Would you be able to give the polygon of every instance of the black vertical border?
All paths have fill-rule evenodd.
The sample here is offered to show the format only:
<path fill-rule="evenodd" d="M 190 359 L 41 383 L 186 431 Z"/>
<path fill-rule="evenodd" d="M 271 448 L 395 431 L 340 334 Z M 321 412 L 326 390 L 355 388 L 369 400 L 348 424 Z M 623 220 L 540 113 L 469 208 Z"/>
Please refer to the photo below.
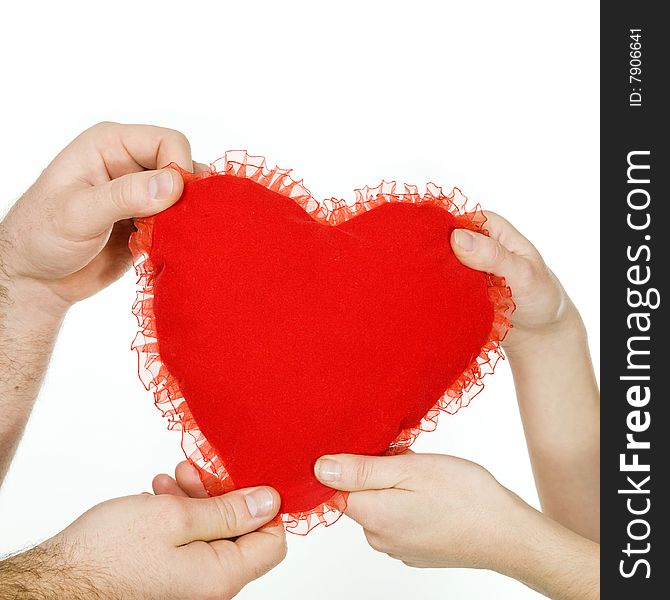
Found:
<path fill-rule="evenodd" d="M 666 306 L 670 301 L 667 282 L 670 275 L 670 228 L 667 206 L 670 201 L 669 176 L 670 112 L 670 27 L 661 14 L 667 7 L 665 3 L 648 0 L 626 1 L 601 2 L 601 250 L 602 254 L 601 309 L 602 464 L 601 468 L 602 518 L 601 573 L 602 599 L 670 599 L 670 541 L 668 537 L 670 433 L 669 405 L 670 359 Z M 627 323 L 628 314 L 641 310 L 628 307 L 627 295 L 627 270 L 632 265 L 627 256 L 628 245 L 634 249 L 647 242 L 651 250 L 651 260 L 645 263 L 643 256 L 636 264 L 651 266 L 650 286 L 660 290 L 661 307 L 650 311 L 652 320 L 649 363 L 651 401 L 643 410 L 649 410 L 650 429 L 635 436 L 650 441 L 651 449 L 638 451 L 641 462 L 649 462 L 651 509 L 642 517 L 649 523 L 651 532 L 646 540 L 630 540 L 627 527 L 636 516 L 629 513 L 626 495 L 617 492 L 628 487 L 625 474 L 620 471 L 620 454 L 626 452 L 627 418 L 632 408 L 625 395 L 632 382 L 619 380 L 627 372 L 627 341 L 631 333 Z M 649 210 L 651 224 L 646 231 L 634 231 L 627 224 L 627 194 L 633 187 L 627 181 L 628 153 L 637 150 L 650 150 L 650 184 L 645 186 L 651 196 Z M 631 28 L 642 29 L 642 83 L 634 86 L 629 82 Z M 624 570 L 631 568 L 636 556 L 650 561 L 650 578 L 641 564 L 634 576 L 627 578 L 620 573 L 621 561 L 626 560 Z M 633 87 L 642 87 L 642 106 L 630 106 L 628 99 Z M 650 543 L 649 552 L 628 557 L 624 552 L 629 542 L 640 550 Z M 639 524 L 632 529 L 634 534 L 641 535 L 645 527 Z M 637 509 L 643 506 L 645 495 L 638 495 Z"/>

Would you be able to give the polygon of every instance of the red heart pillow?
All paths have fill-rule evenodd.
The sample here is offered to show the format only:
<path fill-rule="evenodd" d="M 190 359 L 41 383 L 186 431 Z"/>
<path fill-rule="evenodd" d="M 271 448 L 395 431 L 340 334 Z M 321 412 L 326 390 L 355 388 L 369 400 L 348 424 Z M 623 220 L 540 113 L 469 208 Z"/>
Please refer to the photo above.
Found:
<path fill-rule="evenodd" d="M 320 522 L 331 524 L 346 506 L 346 495 L 321 485 L 312 474 L 315 460 L 323 454 L 344 452 L 375 455 L 407 449 L 421 429 L 434 429 L 439 409 L 452 413 L 465 404 L 481 389 L 480 377 L 494 367 L 513 307 L 510 291 L 501 279 L 463 267 L 450 249 L 450 234 L 457 227 L 483 231 L 482 212 L 461 213 L 465 200 L 457 189 L 447 196 L 432 183 L 422 197 L 412 185 L 396 192 L 394 182 L 358 190 L 355 205 L 333 200 L 318 202 L 284 170 L 267 168 L 262 159 L 230 151 L 219 170 L 197 175 L 184 172 L 185 193 L 175 205 L 154 217 L 138 219 L 131 241 L 140 288 L 134 309 L 141 330 L 133 345 L 141 357 L 140 371 L 147 388 L 153 388 L 157 405 L 183 433 L 183 447 L 190 460 L 199 467 L 209 494 L 219 494 L 236 487 L 270 484 L 281 493 L 284 518 L 291 530 L 304 533 Z"/>

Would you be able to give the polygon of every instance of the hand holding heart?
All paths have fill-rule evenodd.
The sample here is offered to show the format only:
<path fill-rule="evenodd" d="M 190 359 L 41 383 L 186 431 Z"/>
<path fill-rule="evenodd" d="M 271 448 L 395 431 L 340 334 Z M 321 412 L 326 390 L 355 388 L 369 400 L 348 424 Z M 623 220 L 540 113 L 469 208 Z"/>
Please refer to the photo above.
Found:
<path fill-rule="evenodd" d="M 13 280 L 28 284 L 33 292 L 31 299 L 48 310 L 65 309 L 73 303 L 95 293 L 116 279 L 131 266 L 131 257 L 126 243 L 133 230 L 132 219 L 162 211 L 178 200 L 183 188 L 182 178 L 172 169 L 154 169 L 173 162 L 187 171 L 204 172 L 208 167 L 192 160 L 190 146 L 186 137 L 178 131 L 153 126 L 100 123 L 82 133 L 53 160 L 37 181 L 13 207 L 0 226 L 4 267 Z M 501 216 L 485 211 L 490 237 L 465 230 L 455 230 L 452 239 L 453 251 L 466 266 L 505 277 L 513 291 L 517 308 L 513 318 L 514 328 L 503 343 L 509 353 L 525 336 L 540 333 L 560 323 L 571 310 L 572 303 L 533 245 Z"/>
<path fill-rule="evenodd" d="M 315 466 L 316 475 L 324 484 L 350 492 L 346 514 L 360 524 L 371 547 L 412 567 L 429 568 L 459 567 L 489 569 L 519 580 L 549 597 L 566 600 L 599 598 L 598 581 L 599 546 L 541 514 L 497 482 L 487 470 L 477 464 L 451 456 L 408 453 L 403 455 L 387 457 L 340 455 L 323 457 Z"/>
<path fill-rule="evenodd" d="M 203 499 L 145 494 L 110 500 L 92 508 L 63 531 L 18 559 L 20 563 L 39 569 L 41 574 L 36 582 L 29 580 L 28 585 L 36 597 L 80 598 L 89 597 L 121 598 L 130 597 L 143 600 L 174 598 L 204 599 L 211 598 L 231 599 L 250 581 L 259 577 L 280 562 L 286 554 L 285 532 L 281 524 L 255 531 L 271 519 L 279 509 L 279 497 L 270 487 L 236 491 L 220 497 Z"/>
<path fill-rule="evenodd" d="M 414 567 L 461 567 L 505 570 L 503 547 L 510 550 L 528 508 L 521 499 L 499 484 L 487 470 L 472 462 L 451 456 L 409 453 L 387 457 L 340 455 L 322 457 L 315 465 L 315 473 L 321 482 L 336 489 L 350 491 L 346 514 L 362 526 L 367 540 L 372 548 Z"/>
<path fill-rule="evenodd" d="M 179 200 L 184 181 L 176 170 L 156 168 L 172 162 L 189 171 L 200 171 L 204 167 L 192 161 L 187 140 L 180 132 L 156 127 L 103 123 L 84 132 L 65 148 L 0 222 L 0 296 L 2 313 L 0 344 L 1 361 L 0 484 L 11 459 L 36 396 L 63 315 L 72 304 L 95 293 L 121 276 L 132 263 L 127 240 L 134 229 L 131 217 L 155 214 Z M 258 488 L 200 500 L 142 495 L 108 501 L 91 509 L 65 530 L 33 550 L 11 557 L 10 573 L 17 575 L 19 594 L 34 597 L 214 598 L 232 598 L 240 588 L 281 561 L 286 551 L 284 528 L 280 526 L 255 531 L 277 513 L 281 499 L 270 488 Z"/>
<path fill-rule="evenodd" d="M 507 331 L 504 323 L 491 335 L 491 319 L 503 318 L 497 306 L 492 317 L 483 275 L 462 267 L 444 243 L 453 230 L 456 252 L 466 265 L 504 275 L 521 289 L 519 329 L 540 330 L 560 313 L 562 296 L 555 311 L 551 302 L 536 303 L 537 289 L 553 292 L 561 286 L 534 285 L 549 273 L 530 244 L 499 217 L 489 216 L 496 241 L 462 227 L 479 228 L 476 217 L 458 217 L 451 212 L 451 198 L 434 197 L 428 202 L 369 206 L 353 220 L 340 219 L 340 209 L 326 228 L 293 203 L 294 182 L 287 183 L 286 197 L 277 196 L 272 178 L 261 187 L 242 177 L 218 187 L 227 178 L 212 178 L 192 187 L 196 201 L 185 199 L 155 220 L 164 231 L 150 250 L 162 275 L 148 284 L 160 293 L 145 303 L 162 317 L 161 359 L 174 376 L 169 389 L 158 389 L 156 401 L 167 396 L 175 407 L 177 380 L 186 396 L 191 414 L 239 487 L 264 481 L 280 487 L 287 512 L 306 510 L 329 498 L 310 474 L 314 459 L 325 452 L 342 451 L 379 454 L 392 444 L 397 448 L 410 443 L 429 409 L 444 408 L 482 375 L 470 362 L 480 352 L 491 351 Z M 25 298 L 50 312 L 63 312 L 72 303 L 100 290 L 127 269 L 130 217 L 146 217 L 171 207 L 186 188 L 175 170 L 144 171 L 172 161 L 191 181 L 202 167 L 192 161 L 187 140 L 179 132 L 146 126 L 125 126 L 106 123 L 84 132 L 55 159 L 2 223 L 3 261 L 16 299 Z M 252 416 L 269 449 L 287 429 L 278 417 L 295 421 L 296 430 L 313 432 L 300 444 L 283 448 L 296 454 L 259 474 L 252 465 L 256 457 L 236 430 Z M 312 420 L 328 398 L 343 398 L 349 409 L 331 409 L 321 421 Z M 279 399 L 295 398 L 278 415 L 266 409 Z M 338 431 L 353 431 L 352 444 L 342 447 Z M 263 389 L 255 372 L 261 370 L 271 382 Z M 194 290 L 185 289 L 183 274 L 197 282 Z M 374 192 L 394 198 L 392 189 L 382 187 Z M 224 203 L 218 194 L 223 188 L 232 200 Z M 492 293 L 509 292 L 502 282 Z M 208 238 L 220 246 L 211 254 Z M 221 379 L 216 371 L 237 375 Z M 200 306 L 192 292 L 207 300 Z M 319 285 L 308 284 L 317 272 Z M 157 356 L 150 356 L 152 375 Z M 163 371 L 155 381 L 167 381 Z"/>
<path fill-rule="evenodd" d="M 333 307 L 318 315 L 321 327 L 332 332 L 350 315 L 351 300 L 360 302 L 362 330 L 342 328 L 340 346 L 355 354 L 345 372 L 351 377 L 353 368 L 361 370 L 351 381 L 370 383 L 362 398 L 379 396 L 380 410 L 388 412 L 393 404 L 397 413 L 387 422 L 391 428 L 366 446 L 346 448 L 349 452 L 380 453 L 393 440 L 394 428 L 400 420 L 411 426 L 430 408 L 479 347 L 488 327 L 481 314 L 483 286 L 452 257 L 447 275 L 462 286 L 456 294 L 445 282 L 443 232 L 452 232 L 454 253 L 464 265 L 506 277 L 514 288 L 518 308 L 506 346 L 511 353 L 526 338 L 550 329 L 563 319 L 570 302 L 532 245 L 500 216 L 487 214 L 491 238 L 467 229 L 449 213 L 434 206 L 383 206 L 339 226 L 341 232 L 314 228 L 314 221 L 306 220 L 307 229 L 325 241 L 326 259 L 366 267 L 368 271 L 345 271 L 342 277 L 320 285 L 322 297 L 306 299 L 306 306 L 333 303 Z M 145 217 L 169 208 L 179 199 L 185 184 L 175 169 L 148 170 L 172 161 L 186 174 L 207 170 L 192 161 L 189 144 L 183 134 L 163 128 L 102 123 L 83 133 L 61 152 L 1 223 L 2 265 L 15 302 L 29 300 L 33 307 L 60 314 L 76 301 L 89 296 L 119 277 L 129 265 L 128 237 L 133 228 L 130 217 Z M 343 377 L 328 380 L 324 389 L 308 387 L 308 382 L 325 383 L 319 379 L 339 353 L 331 352 L 332 339 L 321 354 L 321 363 L 316 362 L 314 351 L 296 373 L 311 367 L 302 386 L 318 406 L 326 397 L 354 393 L 358 386 L 348 385 Z M 409 274 L 434 273 L 434 280 L 406 278 L 403 302 L 394 304 L 401 327 L 388 336 L 387 315 L 376 308 L 380 287 L 365 287 L 373 277 L 392 282 L 402 268 Z M 311 330 L 288 320 L 295 315 L 291 296 L 281 317 L 304 338 Z M 202 342 L 201 326 L 179 328 L 195 336 L 192 345 L 177 344 L 174 362 L 184 354 L 183 349 Z M 175 254 L 185 256 L 186 266 L 195 269 L 200 245 L 189 255 L 180 241 Z M 341 244 L 341 240 L 372 242 L 381 260 L 369 260 L 365 245 Z M 250 347 L 230 348 L 234 363 L 237 356 L 258 347 L 268 350 L 270 343 L 258 344 L 252 338 Z M 320 453 L 338 451 L 336 435 L 331 445 L 308 457 L 303 470 L 311 472 L 311 463 Z M 252 219 L 237 251 L 244 255 L 248 237 L 260 223 Z M 385 229 L 379 226 L 384 209 L 394 208 L 397 224 L 388 218 Z M 419 388 L 406 374 L 409 368 L 419 380 L 431 381 L 431 389 Z M 237 485 L 253 485 L 244 481 L 247 465 L 238 466 Z M 196 219 L 192 230 L 211 222 L 205 205 L 201 223 Z M 454 358 L 445 349 L 464 344 L 462 356 Z M 390 392 L 403 387 L 400 401 L 388 402 Z M 357 418 L 369 439 L 378 433 Z M 253 370 L 248 379 L 255 387 L 253 371 L 259 361 L 242 361 Z M 167 322 L 179 323 L 180 312 L 166 315 Z M 175 279 L 176 298 L 183 294 L 182 281 Z M 301 339 L 306 352 L 315 348 L 314 341 Z M 185 214 L 176 213 L 181 223 L 188 214 L 188 204 L 180 203 Z M 279 256 L 294 257 L 290 242 Z M 414 390 L 426 396 L 419 401 L 408 400 Z M 379 359 L 381 344 L 389 345 L 389 352 Z M 237 462 L 254 456 L 237 452 Z M 347 335 L 357 334 L 358 343 L 352 345 Z M 269 206 L 276 200 L 270 195 L 262 198 Z M 288 398 L 294 389 L 286 389 L 279 396 Z M 372 356 L 382 363 L 368 368 Z M 313 483 L 312 495 L 324 494 Z M 292 224 L 307 216 L 295 213 Z M 169 309 L 180 308 L 180 302 L 171 302 Z M 218 379 L 206 388 L 219 389 Z M 348 278 L 350 272 L 359 277 L 355 282 Z M 317 340 L 325 338 L 314 328 Z M 367 376 L 379 370 L 376 380 Z M 198 407 L 195 396 L 188 403 Z M 241 309 L 250 296 L 247 290 Z M 317 440 L 330 432 L 319 432 Z M 233 437 L 225 431 L 224 441 Z M 406 339 L 398 341 L 401 330 Z M 165 339 L 162 347 L 171 350 Z"/>
<path fill-rule="evenodd" d="M 324 485 L 350 492 L 346 514 L 362 526 L 366 539 L 372 548 L 412 567 L 427 568 L 469 568 L 490 569 L 519 580 L 549 597 L 570 600 L 599 599 L 598 582 L 599 546 L 541 514 L 495 480 L 487 470 L 472 462 L 451 456 L 408 453 L 402 455 L 378 457 L 347 455 L 324 456 L 315 464 L 315 473 Z M 174 478 L 164 474 L 157 476 L 153 483 L 154 493 L 197 498 L 207 496 L 195 468 L 185 461 L 177 466 Z"/>
<path fill-rule="evenodd" d="M 529 508 L 516 496 L 497 482 L 486 469 L 469 461 L 449 456 L 409 453 L 396 456 L 376 457 L 341 455 L 323 457 L 316 463 L 315 474 L 323 484 L 336 489 L 351 492 L 345 514 L 362 525 L 367 539 L 372 548 L 415 567 L 461 567 L 501 569 L 505 566 L 502 548 L 518 534 L 516 528 Z M 177 466 L 174 478 L 162 473 L 153 480 L 154 493 L 197 498 L 207 496 L 195 468 L 185 461 Z"/>
<path fill-rule="evenodd" d="M 181 133 L 161 128 L 103 123 L 85 132 L 65 148 L 0 223 L 0 291 L 9 308 L 6 337 L 14 343 L 21 339 L 29 350 L 28 368 L 11 388 L 19 401 L 12 403 L 0 451 L 0 481 L 15 447 L 37 391 L 62 316 L 73 303 L 92 295 L 119 277 L 131 265 L 127 242 L 133 229 L 132 218 L 156 214 L 177 203 L 185 184 L 177 170 L 155 168 L 174 162 L 185 174 L 208 170 L 191 159 L 189 143 Z M 526 582 L 556 598 L 572 587 L 569 579 L 562 583 L 560 570 L 566 566 L 596 574 L 597 546 L 533 511 L 477 464 L 447 456 L 422 456 L 409 453 L 393 457 L 338 455 L 325 457 L 316 464 L 316 474 L 323 486 L 351 492 L 347 514 L 361 523 L 372 546 L 413 566 L 465 566 L 495 569 Z M 279 510 L 279 498 L 271 490 L 272 503 L 259 501 L 246 489 L 208 500 L 198 472 L 186 462 L 177 468 L 176 479 L 160 475 L 154 482 L 155 494 L 171 494 L 180 498 L 131 497 L 97 506 L 59 535 L 41 546 L 50 555 L 78 559 L 102 572 L 111 561 L 123 566 L 114 578 L 139 597 L 211 597 L 211 593 L 232 595 L 246 582 L 282 559 L 285 551 L 283 527 L 252 532 Z M 505 278 L 515 292 L 514 328 L 504 343 L 520 381 L 531 380 L 530 370 L 543 374 L 543 367 L 516 358 L 540 357 L 546 340 L 557 331 L 568 334 L 554 338 L 553 348 L 563 348 L 565 339 L 584 337 L 578 312 L 532 245 L 501 217 L 486 212 L 488 236 L 456 226 L 451 235 L 454 253 L 463 265 Z M 549 438 L 560 439 L 597 420 L 573 407 L 574 421 L 562 425 L 554 413 L 535 409 L 538 385 L 526 386 L 531 407 L 526 406 L 528 446 L 544 448 Z M 573 524 L 563 496 L 555 492 L 551 512 L 576 531 L 584 528 L 582 521 Z M 537 583 L 525 568 L 550 572 L 550 582 Z M 576 463 L 594 462 L 595 451 L 579 454 Z M 588 371 L 588 350 L 582 342 L 581 371 Z M 536 455 L 536 476 L 542 485 L 544 468 Z M 122 536 L 127 530 L 146 532 L 143 538 Z M 583 392 L 590 375 L 582 373 L 578 392 Z M 554 492 L 544 479 L 545 499 Z M 587 469 L 583 477 L 592 488 L 594 482 Z M 203 582 L 215 584 L 216 590 L 202 589 Z M 356 240 L 348 226 L 339 230 Z M 157 581 L 147 576 L 147 568 L 159 576 Z M 572 389 L 564 397 L 581 399 Z M 252 514 L 266 504 L 267 513 Z M 551 435 L 552 422 L 559 435 Z M 240 536 L 235 543 L 224 538 Z M 544 398 L 552 406 L 554 397 Z"/>
<path fill-rule="evenodd" d="M 512 317 L 513 327 L 502 343 L 509 357 L 524 349 L 527 345 L 547 336 L 578 318 L 576 309 L 557 278 L 547 266 L 539 253 L 532 243 L 502 217 L 489 211 L 484 211 L 488 236 L 466 230 L 456 230 L 452 236 L 452 247 L 456 255 L 463 264 L 472 268 L 504 277 L 513 292 L 516 309 Z"/>
<path fill-rule="evenodd" d="M 189 143 L 184 135 L 174 130 L 144 125 L 123 125 L 115 123 L 100 123 L 82 133 L 55 158 L 33 185 L 13 207 L 0 225 L 0 247 L 4 269 L 13 297 L 30 299 L 31 305 L 48 313 L 64 313 L 71 304 L 94 294 L 120 277 L 132 265 L 128 239 L 133 230 L 133 217 L 150 215 L 163 210 L 178 200 L 183 190 L 183 179 L 175 170 L 158 168 L 173 162 L 188 171 L 200 171 L 207 167 L 192 161 Z"/>
<path fill-rule="evenodd" d="M 370 547 L 412 567 L 425 568 L 469 568 L 490 569 L 521 580 L 544 593 L 561 589 L 561 583 L 552 580 L 541 566 L 553 552 L 559 557 L 566 551 L 575 551 L 576 560 L 583 560 L 583 556 L 592 557 L 596 546 L 546 518 L 501 484 L 483 467 L 467 460 L 447 455 L 417 454 L 409 451 L 402 455 L 378 457 L 354 455 L 323 456 L 315 465 L 315 474 L 324 485 L 350 493 L 345 514 L 360 524 Z M 196 498 L 207 497 L 196 469 L 185 460 L 177 466 L 174 478 L 164 474 L 155 476 L 153 486 L 154 493 Z"/>

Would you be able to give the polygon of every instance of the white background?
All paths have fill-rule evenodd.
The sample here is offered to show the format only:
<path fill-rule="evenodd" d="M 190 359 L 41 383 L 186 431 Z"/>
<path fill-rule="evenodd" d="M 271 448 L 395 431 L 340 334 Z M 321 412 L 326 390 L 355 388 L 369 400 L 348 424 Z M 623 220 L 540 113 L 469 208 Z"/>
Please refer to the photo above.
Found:
<path fill-rule="evenodd" d="M 232 148 L 242 148 L 294 169 L 316 196 L 350 196 L 353 188 L 385 178 L 420 184 L 432 180 L 447 187 L 457 185 L 472 199 L 506 216 L 537 245 L 581 310 L 591 336 L 594 359 L 598 366 L 598 3 L 569 0 L 559 4 L 535 2 L 258 2 L 116 2 L 7 2 L 0 23 L 0 51 L 3 73 L 0 121 L 3 180 L 1 205 L 11 205 L 54 155 L 79 132 L 99 120 L 160 124 L 181 130 L 190 138 L 196 159 L 208 163 Z M 130 311 L 135 294 L 133 273 L 70 312 L 61 334 L 47 378 L 21 446 L 0 496 L 0 555 L 53 535 L 87 508 L 103 499 L 147 490 L 154 473 L 171 470 L 181 458 L 178 433 L 169 431 L 136 376 L 136 356 L 128 349 L 137 325 Z M 359 528 L 345 518 L 329 529 L 319 528 L 305 538 L 291 536 L 288 559 L 269 575 L 244 589 L 241 598 L 341 598 L 521 599 L 538 597 L 520 584 L 493 573 L 462 570 L 413 570 L 369 549 Z M 461 455 L 486 465 L 501 482 L 537 506 L 509 369 L 505 362 L 472 405 L 453 417 L 443 416 L 437 433 L 423 435 L 414 449 Z"/>

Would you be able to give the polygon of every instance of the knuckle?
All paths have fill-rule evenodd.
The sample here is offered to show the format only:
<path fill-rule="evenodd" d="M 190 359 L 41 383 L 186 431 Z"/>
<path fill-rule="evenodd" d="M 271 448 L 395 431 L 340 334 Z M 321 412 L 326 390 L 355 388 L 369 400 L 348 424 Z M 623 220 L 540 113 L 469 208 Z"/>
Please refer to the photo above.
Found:
<path fill-rule="evenodd" d="M 190 148 L 190 142 L 186 135 L 182 132 L 177 130 L 170 130 L 175 140 L 181 143 L 187 147 Z"/>
<path fill-rule="evenodd" d="M 95 124 L 92 128 L 93 129 L 106 129 L 114 127 L 118 125 L 118 123 L 112 121 L 104 120 Z"/>
<path fill-rule="evenodd" d="M 228 498 L 222 496 L 215 498 L 215 504 L 219 517 L 224 529 L 232 531 L 238 530 L 243 520 L 240 515 L 233 502 Z"/>
<path fill-rule="evenodd" d="M 221 566 L 220 573 L 220 577 L 211 577 L 210 580 L 212 587 L 210 588 L 211 598 L 219 600 L 229 600 L 236 596 L 242 589 L 244 582 L 239 576 L 231 577 L 231 573 L 240 575 L 244 570 L 244 566 L 242 563 L 239 553 L 232 542 L 230 546 L 226 546 L 227 550 L 217 550 L 219 563 Z"/>
<path fill-rule="evenodd" d="M 276 560 L 274 561 L 273 566 L 278 564 L 286 558 L 288 550 L 288 546 L 287 541 L 285 536 L 281 536 L 280 538 L 277 538 L 277 541 L 274 556 Z"/>
<path fill-rule="evenodd" d="M 505 251 L 500 243 L 494 240 L 492 240 L 490 244 L 490 261 L 492 265 L 496 265 L 500 264 L 503 260 L 505 256 Z"/>
<path fill-rule="evenodd" d="M 517 267 L 517 277 L 522 281 L 530 283 L 542 280 L 546 274 L 542 268 L 540 268 L 532 262 L 528 260 L 519 260 Z"/>
<path fill-rule="evenodd" d="M 373 468 L 371 462 L 363 458 L 359 458 L 356 463 L 354 471 L 356 486 L 364 489 L 372 479 L 373 473 Z"/>
<path fill-rule="evenodd" d="M 194 524 L 193 516 L 187 505 L 178 498 L 174 496 L 164 496 L 155 497 L 161 501 L 161 513 L 166 520 L 174 524 L 180 529 L 190 529 Z"/>
<path fill-rule="evenodd" d="M 251 575 L 253 579 L 260 577 L 275 567 L 285 559 L 287 552 L 287 547 L 285 538 L 276 538 L 273 544 L 263 552 L 262 556 L 258 557 L 251 567 Z"/>
<path fill-rule="evenodd" d="M 190 142 L 187 137 L 184 133 L 178 130 L 166 128 L 164 131 L 164 137 L 168 138 L 176 143 L 185 147 L 190 151 L 191 147 Z"/>
<path fill-rule="evenodd" d="M 487 225 L 498 232 L 508 229 L 511 225 L 507 219 L 498 213 L 494 211 L 485 210 L 483 213 L 486 219 L 486 223 L 484 224 L 484 228 L 488 229 Z"/>
<path fill-rule="evenodd" d="M 397 473 L 397 477 L 399 481 L 405 481 L 410 479 L 415 475 L 417 463 L 420 467 L 423 463 L 420 459 L 415 462 L 415 458 L 422 455 L 415 454 L 412 450 L 408 449 L 406 452 L 399 456 L 395 462 L 395 469 Z"/>
<path fill-rule="evenodd" d="M 387 553 L 387 545 L 385 541 L 382 537 L 375 533 L 365 529 L 365 536 L 368 543 L 371 548 L 376 551 L 382 553 Z"/>
<path fill-rule="evenodd" d="M 417 562 L 416 560 L 412 559 L 401 559 L 401 562 L 407 566 L 413 568 L 423 568 L 423 565 Z"/>
<path fill-rule="evenodd" d="M 536 279 L 540 279 L 549 275 L 546 270 L 537 265 L 536 265 L 529 261 L 523 261 L 521 269 L 522 274 L 527 278 L 532 280 Z"/>
<path fill-rule="evenodd" d="M 136 178 L 128 176 L 112 180 L 110 183 L 110 197 L 111 201 L 120 212 L 125 213 L 130 206 L 137 192 L 137 185 Z"/>
<path fill-rule="evenodd" d="M 357 520 L 364 526 L 365 531 L 371 533 L 383 530 L 384 519 L 379 510 L 372 510 L 368 507 L 359 507 L 357 516 Z"/>
<path fill-rule="evenodd" d="M 119 125 L 118 123 L 111 121 L 100 121 L 90 127 L 84 131 L 82 135 L 96 135 L 103 131 L 107 131 Z"/>
<path fill-rule="evenodd" d="M 498 221 L 502 218 L 499 214 L 493 211 L 486 210 L 482 211 L 482 212 L 486 220 L 484 224 L 484 228 L 486 228 L 486 225 L 489 224 L 494 223 Z"/>

